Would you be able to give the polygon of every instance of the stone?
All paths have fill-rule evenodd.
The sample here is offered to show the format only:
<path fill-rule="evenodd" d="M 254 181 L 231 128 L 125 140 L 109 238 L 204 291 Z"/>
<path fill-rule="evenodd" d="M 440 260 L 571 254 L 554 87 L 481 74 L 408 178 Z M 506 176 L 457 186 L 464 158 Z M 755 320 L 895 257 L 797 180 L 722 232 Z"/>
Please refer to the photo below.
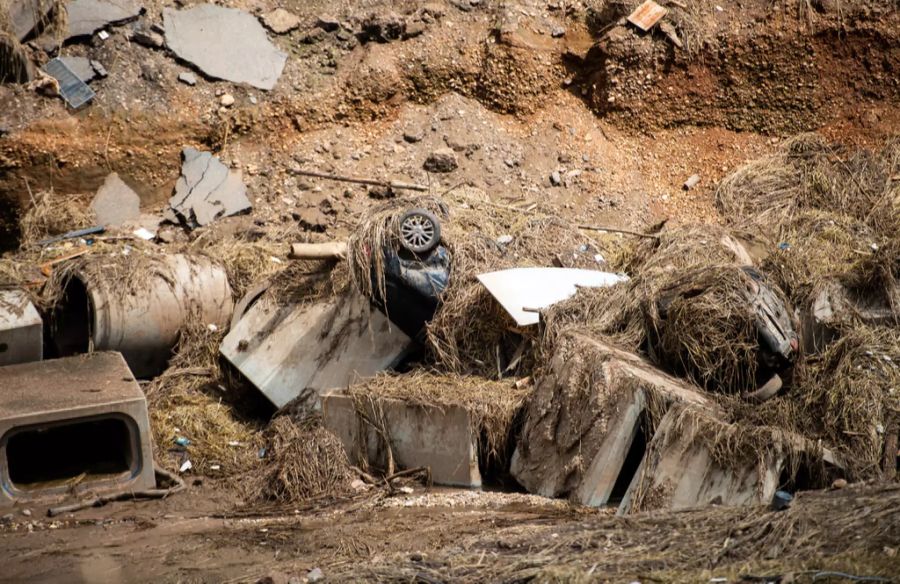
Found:
<path fill-rule="evenodd" d="M 469 488 L 481 488 L 482 482 L 479 467 L 477 425 L 469 411 L 458 405 L 433 406 L 382 397 L 363 398 L 365 405 L 359 411 L 354 400 L 341 389 L 322 393 L 321 409 L 324 426 L 340 439 L 352 464 L 366 464 L 385 469 L 383 440 L 373 426 L 364 422 L 365 418 L 382 420 L 390 443 L 390 449 L 395 463 L 401 470 L 428 466 L 433 484 Z"/>
<path fill-rule="evenodd" d="M 91 66 L 100 78 L 105 78 L 108 76 L 108 72 L 105 68 L 100 62 L 95 60 L 90 61 Z"/>
<path fill-rule="evenodd" d="M 97 192 L 91 204 L 91 208 L 99 224 L 105 227 L 120 227 L 127 222 L 139 219 L 141 215 L 140 210 L 140 197 L 115 173 L 111 173 L 106 178 L 103 184 Z"/>
<path fill-rule="evenodd" d="M 441 148 L 434 151 L 426 158 L 423 167 L 426 171 L 434 173 L 448 173 L 458 169 L 458 163 L 456 155 L 452 148 L 447 148 Z"/>
<path fill-rule="evenodd" d="M 145 47 L 157 49 L 162 48 L 165 44 L 165 39 L 161 34 L 148 30 L 139 29 L 132 32 L 131 37 L 132 41 Z"/>
<path fill-rule="evenodd" d="M 565 28 L 561 26 L 555 26 L 551 31 L 551 37 L 555 38 L 559 38 L 565 36 L 566 32 L 567 32 Z"/>
<path fill-rule="evenodd" d="M 293 14 L 282 8 L 278 8 L 262 16 L 263 24 L 272 31 L 277 34 L 284 34 L 298 28 L 301 22 L 300 18 Z"/>
<path fill-rule="evenodd" d="M 340 26 L 340 21 L 336 18 L 330 15 L 320 15 L 317 19 L 316 26 L 327 32 L 331 32 L 337 30 Z"/>
<path fill-rule="evenodd" d="M 642 423 L 649 403 L 664 404 L 689 403 L 703 409 L 715 409 L 713 403 L 697 389 L 660 371 L 640 357 L 588 336 L 570 332 L 561 337 L 550 363 L 550 370 L 537 384 L 524 413 L 524 423 L 511 463 L 511 474 L 529 492 L 549 497 L 567 497 L 571 500 L 588 506 L 602 506 L 608 503 L 617 485 L 624 491 L 634 469 L 627 465 L 633 447 L 646 439 Z"/>
<path fill-rule="evenodd" d="M 64 56 L 66 57 L 58 57 L 76 76 L 84 82 L 87 83 L 94 79 L 96 72 L 92 66 L 90 60 L 84 57 Z"/>
<path fill-rule="evenodd" d="M 422 34 L 427 30 L 427 26 L 424 22 L 418 21 L 415 21 L 407 23 L 404 33 L 404 38 L 413 38 L 418 36 Z"/>
<path fill-rule="evenodd" d="M 329 219 L 320 208 L 314 207 L 310 207 L 299 211 L 296 215 L 300 226 L 309 231 L 320 232 L 324 232 L 329 223 Z"/>
<path fill-rule="evenodd" d="M 210 153 L 187 147 L 182 151 L 183 161 L 181 175 L 176 183 L 175 192 L 169 202 L 169 206 L 183 222 L 192 227 L 207 225 L 220 217 L 233 215 L 252 208 L 240 172 L 231 170 Z"/>
<path fill-rule="evenodd" d="M 43 325 L 41 317 L 25 292 L 15 289 L 9 290 L 0 290 L 0 366 L 36 361 L 40 361 L 43 357 Z"/>
<path fill-rule="evenodd" d="M 141 5 L 135 0 L 70 0 L 66 7 L 68 15 L 68 30 L 66 39 L 92 35 L 93 33 L 110 25 L 123 23 L 137 18 L 141 11 Z"/>
<path fill-rule="evenodd" d="M 192 64 L 208 76 L 237 83 L 245 83 L 259 89 L 270 90 L 274 88 L 283 70 L 287 56 L 271 43 L 258 20 L 244 11 L 207 4 L 200 4 L 186 10 L 178 11 L 168 8 L 163 10 L 166 44 L 178 57 Z"/>
<path fill-rule="evenodd" d="M 197 78 L 193 73 L 187 72 L 183 72 L 179 74 L 178 79 L 181 82 L 186 84 L 190 86 L 195 86 L 197 82 Z"/>
<path fill-rule="evenodd" d="M 549 178 L 551 186 L 560 186 L 562 183 L 562 179 L 560 173 L 557 171 L 553 171 Z"/>
<path fill-rule="evenodd" d="M 226 93 L 221 96 L 220 100 L 220 104 L 225 107 L 231 107 L 235 102 L 235 98 L 230 94 Z"/>
<path fill-rule="evenodd" d="M 696 186 L 700 182 L 701 178 L 699 174 L 692 174 L 683 184 L 683 189 L 686 191 L 691 189 Z"/>
<path fill-rule="evenodd" d="M 424 139 L 425 135 L 424 129 L 420 128 L 413 129 L 407 130 L 403 133 L 403 138 L 406 142 L 411 143 L 415 143 L 420 141 Z"/>
<path fill-rule="evenodd" d="M 308 572 L 306 577 L 308 582 L 312 583 L 317 582 L 324 579 L 324 575 L 323 571 L 319 568 L 315 568 Z"/>

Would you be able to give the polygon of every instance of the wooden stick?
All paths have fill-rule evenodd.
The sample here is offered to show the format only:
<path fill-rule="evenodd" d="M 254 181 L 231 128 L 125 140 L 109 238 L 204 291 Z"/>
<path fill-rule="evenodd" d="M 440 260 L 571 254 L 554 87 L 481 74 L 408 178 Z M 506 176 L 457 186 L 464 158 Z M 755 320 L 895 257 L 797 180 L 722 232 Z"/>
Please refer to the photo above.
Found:
<path fill-rule="evenodd" d="M 291 173 L 299 175 L 352 183 L 359 184 L 388 187 L 393 189 L 410 190 L 424 192 L 428 192 L 428 187 L 421 185 L 397 182 L 382 181 L 371 179 L 366 179 L 356 178 L 299 169 L 295 169 Z"/>
<path fill-rule="evenodd" d="M 602 231 L 612 233 L 617 233 L 639 237 L 656 239 L 660 239 L 658 235 L 648 234 L 627 230 L 599 226 L 583 225 L 576 225 L 580 229 L 598 231 Z"/>
<path fill-rule="evenodd" d="M 289 256 L 292 259 L 343 259 L 347 257 L 348 249 L 348 242 L 340 242 L 314 243 L 295 243 L 291 245 L 291 250 Z"/>

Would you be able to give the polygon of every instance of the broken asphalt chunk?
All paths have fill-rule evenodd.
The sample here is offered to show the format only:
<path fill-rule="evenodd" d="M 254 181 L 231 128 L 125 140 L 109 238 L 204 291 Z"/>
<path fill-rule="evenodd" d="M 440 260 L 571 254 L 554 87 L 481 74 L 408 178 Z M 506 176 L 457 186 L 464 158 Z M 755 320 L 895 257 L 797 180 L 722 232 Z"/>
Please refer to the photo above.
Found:
<path fill-rule="evenodd" d="M 284 68 L 287 56 L 270 42 L 262 26 L 256 18 L 244 11 L 205 4 L 201 4 L 186 10 L 178 11 L 170 9 L 163 10 L 166 44 L 178 57 L 192 64 L 208 76 L 238 83 L 245 83 L 263 90 L 273 89 Z"/>
<path fill-rule="evenodd" d="M 141 4 L 133 0 L 73 0 L 68 3 L 66 8 L 68 15 L 68 29 L 66 40 L 84 36 L 90 36 L 95 32 L 109 25 L 120 24 L 137 18 L 142 10 Z"/>
<path fill-rule="evenodd" d="M 182 173 L 175 186 L 175 193 L 170 200 L 170 207 L 184 222 L 193 227 L 206 225 L 218 218 L 236 214 L 251 208 L 251 204 L 246 195 L 246 188 L 242 181 L 240 172 L 232 171 L 211 154 L 188 147 L 183 150 L 183 160 Z"/>
<path fill-rule="evenodd" d="M 70 56 L 58 57 L 79 79 L 85 83 L 89 83 L 96 76 L 96 72 L 89 59 L 84 57 Z"/>
<path fill-rule="evenodd" d="M 110 173 L 92 201 L 91 206 L 98 223 L 106 227 L 119 227 L 131 220 L 137 220 L 140 216 L 140 198 L 126 183 L 122 181 L 116 173 Z"/>

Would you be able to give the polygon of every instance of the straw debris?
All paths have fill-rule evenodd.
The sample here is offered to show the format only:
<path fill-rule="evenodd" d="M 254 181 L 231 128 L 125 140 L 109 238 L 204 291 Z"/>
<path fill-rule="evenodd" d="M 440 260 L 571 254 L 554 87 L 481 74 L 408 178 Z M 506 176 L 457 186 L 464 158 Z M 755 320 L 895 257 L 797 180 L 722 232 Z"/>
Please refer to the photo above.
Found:
<path fill-rule="evenodd" d="M 321 497 L 336 498 L 349 494 L 351 490 L 350 486 L 353 476 L 345 451 L 339 439 L 321 425 L 321 420 L 315 417 L 297 422 L 288 416 L 279 416 L 272 421 L 263 434 L 266 447 L 266 457 L 260 469 L 250 472 L 247 477 L 249 498 L 260 502 L 293 503 Z"/>
<path fill-rule="evenodd" d="M 71 231 L 88 227 L 94 224 L 93 217 L 89 207 L 89 200 L 86 196 L 64 195 L 56 195 L 52 190 L 35 194 L 35 203 L 25 212 L 20 221 L 21 239 L 21 244 L 24 249 L 42 240 Z"/>

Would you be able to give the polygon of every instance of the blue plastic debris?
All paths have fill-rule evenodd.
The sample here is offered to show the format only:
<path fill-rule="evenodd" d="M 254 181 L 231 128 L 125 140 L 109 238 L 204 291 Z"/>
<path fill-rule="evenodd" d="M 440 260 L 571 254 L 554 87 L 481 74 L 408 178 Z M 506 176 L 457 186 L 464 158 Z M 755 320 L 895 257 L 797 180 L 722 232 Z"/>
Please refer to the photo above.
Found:
<path fill-rule="evenodd" d="M 784 251 L 790 249 L 791 245 L 786 242 L 782 242 L 778 244 L 778 249 L 782 251 Z"/>
<path fill-rule="evenodd" d="M 175 443 L 180 446 L 185 447 L 189 446 L 191 444 L 190 440 L 184 437 L 178 437 L 175 439 Z"/>

